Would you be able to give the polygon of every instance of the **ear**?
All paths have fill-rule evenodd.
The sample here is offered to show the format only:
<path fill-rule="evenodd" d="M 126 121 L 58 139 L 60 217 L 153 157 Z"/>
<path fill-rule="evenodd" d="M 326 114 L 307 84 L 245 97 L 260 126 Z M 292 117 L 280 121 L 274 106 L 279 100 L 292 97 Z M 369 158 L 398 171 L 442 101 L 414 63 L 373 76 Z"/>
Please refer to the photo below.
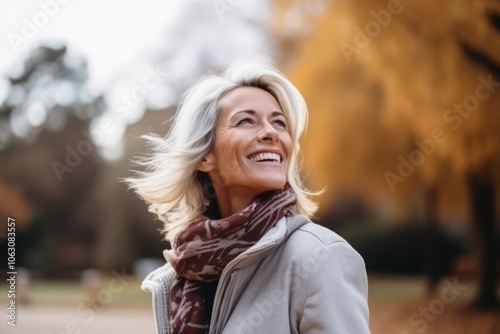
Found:
<path fill-rule="evenodd" d="M 211 152 L 207 154 L 198 165 L 197 168 L 200 171 L 208 173 L 208 172 L 212 171 L 215 167 L 213 154 Z"/>

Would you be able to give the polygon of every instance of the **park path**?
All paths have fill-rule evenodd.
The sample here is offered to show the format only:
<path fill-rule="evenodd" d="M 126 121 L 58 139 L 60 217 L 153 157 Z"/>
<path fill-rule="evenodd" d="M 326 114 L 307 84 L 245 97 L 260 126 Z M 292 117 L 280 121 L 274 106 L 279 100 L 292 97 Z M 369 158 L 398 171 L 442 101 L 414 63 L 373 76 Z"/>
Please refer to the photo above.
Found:
<path fill-rule="evenodd" d="M 7 325 L 7 317 L 3 317 L 0 324 L 0 334 L 106 334 L 112 333 L 129 334 L 135 334 L 140 333 L 144 334 L 155 333 L 154 320 L 151 308 L 143 308 L 139 309 L 129 308 L 104 308 L 95 313 L 90 309 L 82 309 L 79 311 L 76 307 L 66 306 L 44 306 L 39 305 L 33 306 L 28 305 L 20 307 L 17 311 L 17 323 L 15 327 Z"/>

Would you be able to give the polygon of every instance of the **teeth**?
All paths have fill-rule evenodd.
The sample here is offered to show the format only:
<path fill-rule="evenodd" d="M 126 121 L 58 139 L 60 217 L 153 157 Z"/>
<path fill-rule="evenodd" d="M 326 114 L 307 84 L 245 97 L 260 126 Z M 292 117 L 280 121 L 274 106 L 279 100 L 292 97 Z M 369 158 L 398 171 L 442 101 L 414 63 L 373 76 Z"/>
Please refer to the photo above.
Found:
<path fill-rule="evenodd" d="M 258 162 L 265 160 L 271 160 L 280 163 L 281 161 L 281 159 L 279 155 L 275 153 L 260 153 L 258 154 L 253 156 L 249 158 L 251 161 Z"/>

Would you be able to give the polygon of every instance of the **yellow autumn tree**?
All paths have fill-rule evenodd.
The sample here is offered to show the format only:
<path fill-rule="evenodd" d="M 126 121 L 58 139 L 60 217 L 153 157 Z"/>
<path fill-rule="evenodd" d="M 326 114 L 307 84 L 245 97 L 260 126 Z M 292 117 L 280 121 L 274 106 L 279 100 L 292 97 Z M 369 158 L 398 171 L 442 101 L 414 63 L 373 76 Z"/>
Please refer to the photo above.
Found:
<path fill-rule="evenodd" d="M 330 190 L 322 197 L 322 204 L 331 203 L 339 193 L 347 191 L 362 194 L 372 203 L 392 202 L 400 213 L 408 213 L 416 195 L 426 204 L 427 221 L 445 221 L 457 212 L 469 217 L 476 236 L 480 259 L 479 289 L 475 301 L 475 306 L 488 308 L 499 306 L 496 291 L 498 258 L 495 196 L 500 188 L 500 112 L 500 3 L 492 1 L 441 1 L 431 2 L 387 0 L 337 0 L 323 2 L 324 12 L 309 17 L 307 29 L 301 35 L 272 24 L 272 31 L 277 37 L 286 40 L 284 52 L 294 52 L 288 58 L 293 80 L 304 95 L 310 110 L 309 130 L 304 140 L 305 168 L 310 174 L 308 180 L 310 187 L 318 189 L 326 185 Z M 297 1 L 276 0 L 276 9 L 283 12 L 297 6 Z"/>

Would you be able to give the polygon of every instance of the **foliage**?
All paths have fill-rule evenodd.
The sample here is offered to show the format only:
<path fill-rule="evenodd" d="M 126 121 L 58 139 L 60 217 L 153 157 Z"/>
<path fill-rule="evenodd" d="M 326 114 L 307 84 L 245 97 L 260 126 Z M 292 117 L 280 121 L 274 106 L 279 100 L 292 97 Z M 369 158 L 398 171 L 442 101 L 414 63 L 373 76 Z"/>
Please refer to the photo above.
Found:
<path fill-rule="evenodd" d="M 69 112 L 86 121 L 101 114 L 105 107 L 102 97 L 92 95 L 87 86 L 87 80 L 88 76 L 86 63 L 81 57 L 67 52 L 66 47 L 58 47 L 40 46 L 31 53 L 13 74 L 8 78 L 9 90 L 6 98 L 0 106 L 0 127 L 2 131 L 0 138 L 0 149 L 7 147 L 21 141 L 32 143 L 36 141 L 39 133 L 44 129 L 55 131 L 61 130 L 66 124 Z"/>
<path fill-rule="evenodd" d="M 343 235 L 355 249 L 361 254 L 365 261 L 367 270 L 371 272 L 390 274 L 404 274 L 421 275 L 426 273 L 424 251 L 426 241 L 424 228 L 413 221 L 404 223 L 386 226 L 369 226 Z M 470 251 L 470 241 L 467 236 L 454 234 L 441 228 L 436 231 L 439 245 L 434 256 L 438 258 L 439 270 L 439 276 L 452 275 L 453 265 L 458 257 Z"/>
<path fill-rule="evenodd" d="M 496 294 L 498 248 L 496 219 L 497 203 L 495 199 L 500 187 L 500 115 L 497 111 L 500 104 L 500 3 L 496 1 L 446 1 L 340 0 L 327 2 L 326 10 L 312 20 L 315 29 L 306 36 L 296 33 L 294 57 L 289 57 L 294 81 L 304 95 L 310 110 L 309 131 L 303 141 L 305 171 L 311 174 L 307 180 L 312 189 L 329 188 L 321 199 L 322 215 L 345 194 L 356 194 L 382 215 L 392 219 L 418 215 L 427 228 L 432 229 L 438 221 L 470 220 L 480 258 L 479 273 L 480 285 L 476 305 L 493 308 L 499 304 Z M 293 1 L 276 0 L 276 7 L 283 11 L 295 6 Z M 289 50 L 291 43 L 284 37 L 283 50 Z M 275 35 L 289 37 L 284 30 L 278 30 Z M 435 243 L 430 241 L 428 254 Z"/>

